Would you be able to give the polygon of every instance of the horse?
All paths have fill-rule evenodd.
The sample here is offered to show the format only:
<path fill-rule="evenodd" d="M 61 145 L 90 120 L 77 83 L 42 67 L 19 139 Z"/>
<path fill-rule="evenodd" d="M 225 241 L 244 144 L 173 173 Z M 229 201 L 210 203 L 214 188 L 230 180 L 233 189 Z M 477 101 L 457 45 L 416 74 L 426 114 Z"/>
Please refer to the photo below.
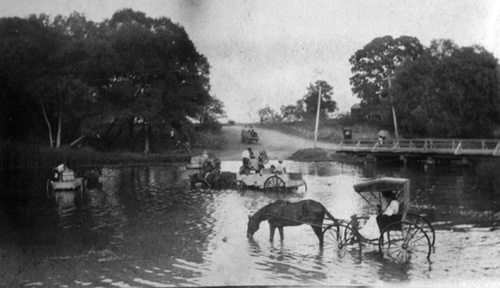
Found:
<path fill-rule="evenodd" d="M 282 242 L 284 239 L 283 226 L 296 226 L 304 224 L 307 224 L 311 226 L 319 241 L 320 247 L 323 247 L 323 229 L 322 225 L 326 215 L 327 219 L 333 220 L 335 222 L 339 221 L 333 216 L 332 216 L 322 204 L 313 200 L 304 200 L 296 202 L 291 202 L 280 200 L 278 200 L 265 206 L 256 212 L 253 216 L 249 216 L 247 232 L 247 238 L 252 239 L 254 234 L 259 228 L 260 223 L 267 220 L 270 228 L 270 241 L 273 242 L 275 229 L 278 228 L 281 240 Z"/>
<path fill-rule="evenodd" d="M 217 172 L 219 173 L 208 172 L 202 175 L 201 176 L 199 172 L 189 176 L 190 178 L 191 187 L 194 188 L 199 183 L 206 187 L 218 189 L 231 187 L 232 183 L 236 180 L 236 173 L 226 172 Z"/>

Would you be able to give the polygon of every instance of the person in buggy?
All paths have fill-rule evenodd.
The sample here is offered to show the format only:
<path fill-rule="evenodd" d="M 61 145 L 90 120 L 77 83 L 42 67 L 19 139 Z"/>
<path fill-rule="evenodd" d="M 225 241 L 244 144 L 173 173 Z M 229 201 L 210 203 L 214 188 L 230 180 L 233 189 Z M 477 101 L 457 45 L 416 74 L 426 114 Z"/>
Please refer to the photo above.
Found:
<path fill-rule="evenodd" d="M 363 227 L 358 231 L 362 236 L 367 239 L 375 239 L 379 237 L 382 230 L 390 224 L 401 220 L 401 215 L 399 215 L 400 205 L 397 199 L 397 191 L 382 191 L 381 205 L 377 205 L 377 214 L 371 216 Z"/>
<path fill-rule="evenodd" d="M 382 207 L 378 207 L 379 209 L 379 214 L 377 217 L 377 223 L 381 230 L 390 224 L 401 220 L 399 213 L 400 205 L 397 199 L 397 191 L 382 191 Z"/>

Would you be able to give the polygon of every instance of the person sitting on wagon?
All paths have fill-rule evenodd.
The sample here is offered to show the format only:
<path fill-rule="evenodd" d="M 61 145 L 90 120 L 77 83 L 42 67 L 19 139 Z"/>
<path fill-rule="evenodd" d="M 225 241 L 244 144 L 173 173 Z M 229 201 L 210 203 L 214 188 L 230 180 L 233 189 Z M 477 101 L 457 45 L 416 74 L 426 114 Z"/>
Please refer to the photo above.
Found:
<path fill-rule="evenodd" d="M 63 163 L 54 168 L 53 171 L 54 172 L 53 179 L 55 181 L 61 181 L 61 177 L 62 173 L 63 172 L 68 169 L 67 168 L 66 165 Z"/>
<path fill-rule="evenodd" d="M 248 165 L 250 161 L 251 155 L 250 153 L 251 149 L 252 148 L 248 148 L 242 152 L 242 162 L 244 166 Z"/>
<path fill-rule="evenodd" d="M 378 208 L 382 211 L 378 211 L 380 215 L 377 216 L 377 223 L 381 231 L 390 224 L 401 220 L 401 216 L 399 214 L 400 205 L 397 199 L 397 195 L 396 191 L 382 191 L 382 207 Z"/>
<path fill-rule="evenodd" d="M 278 174 L 282 174 L 286 173 L 286 169 L 287 168 L 283 167 L 283 161 L 280 159 L 278 162 L 277 167 L 276 165 L 275 173 Z"/>
<path fill-rule="evenodd" d="M 259 155 L 257 159 L 257 171 L 255 172 L 259 173 L 263 170 L 261 169 L 265 169 L 265 164 L 264 166 L 265 160 L 263 156 L 264 155 Z"/>

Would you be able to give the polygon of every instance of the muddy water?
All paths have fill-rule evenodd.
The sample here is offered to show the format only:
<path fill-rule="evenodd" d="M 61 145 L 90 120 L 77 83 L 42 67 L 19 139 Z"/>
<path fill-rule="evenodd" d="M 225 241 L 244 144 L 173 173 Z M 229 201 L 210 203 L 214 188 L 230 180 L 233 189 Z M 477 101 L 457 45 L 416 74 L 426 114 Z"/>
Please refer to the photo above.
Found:
<path fill-rule="evenodd" d="M 376 163 L 357 166 L 333 163 L 302 163 L 286 162 L 287 171 L 303 173 L 309 191 L 301 189 L 291 194 L 264 193 L 259 191 L 239 192 L 232 190 L 189 189 L 182 180 L 185 174 L 173 166 L 102 168 L 98 185 L 91 185 L 84 195 L 66 191 L 47 199 L 44 188 L 45 174 L 38 170 L 4 172 L 2 186 L 5 196 L 1 206 L 0 223 L 4 232 L 0 237 L 1 259 L 0 286 L 42 287 L 153 287 L 243 285 L 381 285 L 391 283 L 454 285 L 472 283 L 500 283 L 500 230 L 495 228 L 498 221 L 498 180 L 491 172 L 493 164 L 480 164 L 469 166 L 451 165 L 439 167 L 403 167 L 398 163 Z M 371 207 L 351 189 L 354 183 L 377 176 L 409 177 L 412 181 L 412 210 L 426 214 L 436 228 L 436 242 L 430 260 L 396 264 L 379 258 L 376 247 L 366 246 L 361 257 L 349 254 L 340 259 L 332 253 L 319 249 L 317 239 L 310 226 L 285 227 L 285 241 L 270 243 L 267 223 L 263 223 L 251 242 L 245 237 L 247 216 L 275 199 L 312 199 L 322 202 L 335 217 L 346 219 L 353 214 L 369 214 Z M 223 170 L 236 171 L 239 162 L 223 162 Z"/>

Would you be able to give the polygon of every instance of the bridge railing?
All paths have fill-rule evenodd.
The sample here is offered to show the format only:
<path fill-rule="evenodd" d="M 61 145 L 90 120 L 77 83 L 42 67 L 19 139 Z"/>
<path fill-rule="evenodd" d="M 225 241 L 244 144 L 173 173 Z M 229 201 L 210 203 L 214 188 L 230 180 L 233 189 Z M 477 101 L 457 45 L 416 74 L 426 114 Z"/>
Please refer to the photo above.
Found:
<path fill-rule="evenodd" d="M 351 151 L 382 152 L 398 152 L 423 153 L 430 152 L 434 153 L 455 154 L 486 155 L 500 156 L 500 139 L 432 139 L 428 138 L 424 139 L 395 139 L 387 140 L 382 143 L 380 143 L 378 139 L 369 139 L 363 139 L 343 140 L 339 145 L 339 150 Z"/>

